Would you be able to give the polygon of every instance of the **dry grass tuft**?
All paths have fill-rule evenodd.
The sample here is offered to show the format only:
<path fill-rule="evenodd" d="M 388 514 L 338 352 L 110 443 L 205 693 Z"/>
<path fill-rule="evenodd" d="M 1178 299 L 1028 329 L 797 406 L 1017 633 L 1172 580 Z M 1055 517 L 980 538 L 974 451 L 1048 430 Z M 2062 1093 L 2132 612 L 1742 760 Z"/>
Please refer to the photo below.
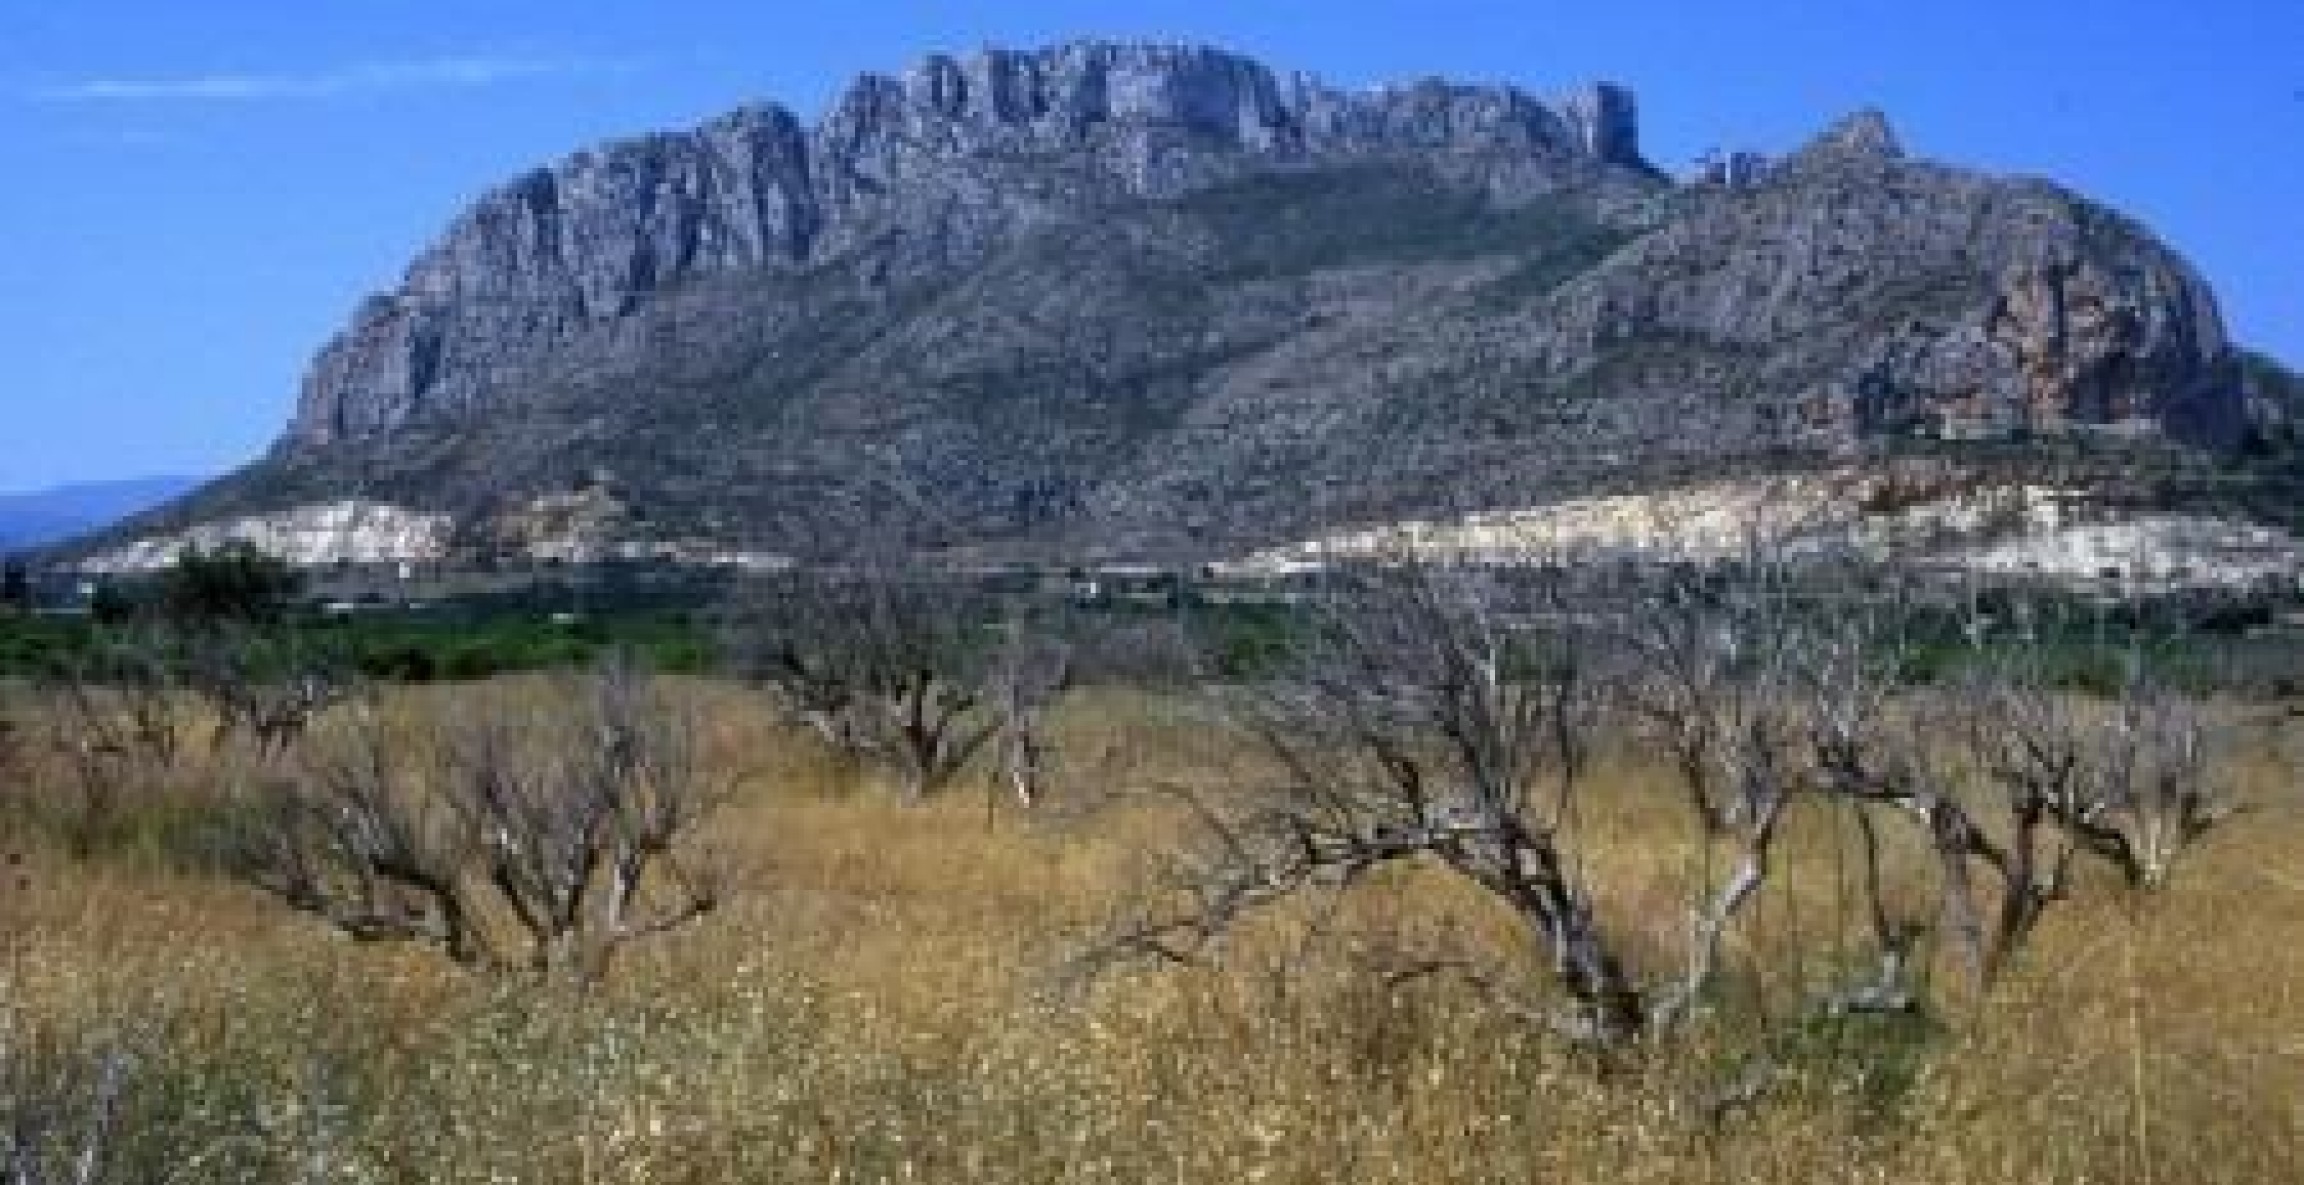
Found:
<path fill-rule="evenodd" d="M 1046 816 L 1023 817 L 999 797 L 959 794 L 907 809 L 725 689 L 708 686 L 712 764 L 745 780 L 713 839 L 739 870 L 739 892 L 704 924 L 633 951 L 593 994 L 471 977 L 415 951 L 348 944 L 199 868 L 118 856 L 78 862 L 24 829 L 0 896 L 0 1106 L 86 1104 L 83 1068 L 109 1049 L 133 1059 L 108 1180 L 541 1182 L 910 1181 L 1459 1182 L 1463 1181 L 2262 1182 L 2304 1179 L 2304 822 L 2271 733 L 2249 775 L 2258 811 L 2219 837 L 2168 893 L 2134 909 L 2103 885 L 2051 919 L 2030 958 L 1990 1001 L 1961 1001 L 1939 1030 L 1813 1026 L 1767 1046 L 1792 1071 L 1787 1089 L 1716 1125 L 1700 1104 L 1762 1039 L 1724 1023 L 1689 1050 L 1604 1067 L 1485 1008 L 1467 987 L 1438 978 L 1388 986 L 1355 953 L 1440 939 L 1500 949 L 1499 920 L 1434 877 L 1390 875 L 1331 910 L 1305 909 L 1241 937 L 1218 969 L 1128 971 L 1064 993 L 1058 969 L 1122 902 L 1175 823 L 1156 810 L 1094 797 L 1229 760 L 1180 707 L 1134 696 L 1085 696 L 1064 720 L 1078 794 Z M 1654 824 L 1655 772 L 1619 759 L 1592 824 L 1618 835 L 1608 876 L 1651 914 L 1618 925 L 1671 927 L 1699 858 Z M 1847 919 L 1827 866 L 1788 874 L 1746 942 L 1828 950 Z M 1799 977 L 1791 970 L 1734 984 L 1760 1009 L 1790 1015 Z"/>

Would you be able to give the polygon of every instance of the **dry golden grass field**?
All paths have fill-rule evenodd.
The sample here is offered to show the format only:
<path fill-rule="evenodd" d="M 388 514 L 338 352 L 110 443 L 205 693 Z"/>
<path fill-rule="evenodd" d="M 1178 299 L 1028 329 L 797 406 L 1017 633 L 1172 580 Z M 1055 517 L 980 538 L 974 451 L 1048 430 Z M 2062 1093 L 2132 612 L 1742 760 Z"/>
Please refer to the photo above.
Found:
<path fill-rule="evenodd" d="M 175 851 L 192 807 L 140 797 L 138 822 L 79 860 L 22 817 L 56 772 L 30 754 L 11 775 L 8 879 L 0 888 L 0 1081 L 16 1128 L 46 1100 L 87 1096 L 105 1051 L 124 1051 L 127 1080 L 102 1181 L 589 1182 L 1884 1182 L 2304 1182 L 2304 831 L 2281 721 L 2255 720 L 2242 773 L 2254 810 L 2216 833 L 2166 892 L 2138 903 L 2093 880 L 2051 918 L 2019 969 L 1983 1001 L 1943 977 L 1932 1022 L 1776 1026 L 1765 1039 L 1785 1075 L 1753 1105 L 1716 1117 L 1703 1104 L 1757 1052 L 1758 1025 L 1721 1021 L 1684 1043 L 1597 1060 L 1488 1007 L 1460 983 L 1371 974 L 1369 952 L 1438 938 L 1502 947 L 1502 920 L 1434 875 L 1386 873 L 1335 904 L 1272 918 L 1204 967 L 1132 966 L 1080 983 L 1067 964 L 1138 892 L 1178 820 L 1124 793 L 1132 785 L 1199 774 L 1234 758 L 1179 705 L 1130 695 L 1075 695 L 1059 725 L 1074 770 L 1059 801 L 1029 815 L 973 786 L 916 807 L 839 768 L 741 692 L 698 686 L 709 705 L 711 764 L 743 781 L 708 833 L 734 878 L 725 905 L 696 925 L 632 947 L 591 992 L 461 971 L 425 950 L 350 942 Z M 1787 1018 L 1852 920 L 1832 866 L 1790 868 L 1731 949 L 1738 1016 Z M 1695 856 L 1660 819 L 1661 773 L 1618 754 L 1593 792 L 1615 926 L 1671 930 Z M 227 770 L 194 770 L 187 786 L 228 782 Z"/>

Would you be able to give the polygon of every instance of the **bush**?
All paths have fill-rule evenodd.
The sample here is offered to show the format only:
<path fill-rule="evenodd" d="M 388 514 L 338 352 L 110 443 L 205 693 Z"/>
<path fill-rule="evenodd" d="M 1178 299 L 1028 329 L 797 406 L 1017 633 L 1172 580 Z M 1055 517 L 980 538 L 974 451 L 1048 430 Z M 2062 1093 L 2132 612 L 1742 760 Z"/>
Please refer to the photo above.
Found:
<path fill-rule="evenodd" d="M 32 601 L 32 593 L 29 569 L 20 559 L 9 557 L 0 561 L 0 610 L 13 610 L 20 611 L 30 608 Z"/>
<path fill-rule="evenodd" d="M 168 621 L 181 625 L 202 626 L 226 623 L 276 624 L 282 620 L 302 588 L 302 579 L 285 561 L 244 542 L 232 542 L 208 553 L 189 546 L 162 576 L 157 588 L 157 609 Z"/>

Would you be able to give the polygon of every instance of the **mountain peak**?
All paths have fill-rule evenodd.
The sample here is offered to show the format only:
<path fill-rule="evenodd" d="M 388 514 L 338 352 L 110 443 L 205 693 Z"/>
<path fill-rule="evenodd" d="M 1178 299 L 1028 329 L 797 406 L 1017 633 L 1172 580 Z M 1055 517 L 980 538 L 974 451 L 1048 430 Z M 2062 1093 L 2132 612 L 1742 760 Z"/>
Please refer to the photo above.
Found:
<path fill-rule="evenodd" d="M 1256 170 L 1363 161 L 1421 160 L 1482 182 L 1497 195 L 1530 197 L 1617 170 L 1653 179 L 1640 153 L 1636 103 L 1624 87 L 1595 83 L 1552 106 L 1512 86 L 1439 84 L 1363 92 L 1337 90 L 1297 74 L 1285 83 L 1259 61 L 1203 45 L 1081 40 L 1036 50 L 984 49 L 964 57 L 930 53 L 900 76 L 861 74 L 813 128 L 771 103 L 744 106 L 693 129 L 609 142 L 528 174 L 482 199 L 411 267 L 401 289 L 372 300 L 313 363 L 287 444 L 310 445 L 386 432 L 413 418 L 482 404 L 509 360 L 546 351 L 589 328 L 626 316 L 658 291 L 696 278 L 765 268 L 791 271 L 824 265 L 897 231 L 914 239 L 917 267 L 942 268 L 1002 239 L 1006 228 L 1044 219 L 1052 205 L 1077 209 L 1121 198 L 1170 198 Z"/>
<path fill-rule="evenodd" d="M 1845 162 L 1892 162 L 1904 159 L 1906 155 L 1899 138 L 1885 113 L 1876 108 L 1865 108 L 1841 118 L 1798 151 L 1787 163 L 1794 167 L 1812 163 Z"/>
<path fill-rule="evenodd" d="M 528 521 L 578 474 L 606 465 L 630 482 L 634 522 L 697 543 L 817 551 L 898 518 L 925 546 L 1192 549 L 1446 507 L 1507 507 L 1700 469 L 1844 455 L 1897 435 L 1957 438 L 2105 431 L 2219 446 L 2235 438 L 2244 404 L 2211 292 L 2149 233 L 2057 188 L 1932 165 L 1890 168 L 1903 148 L 1876 111 L 1843 118 L 1762 185 L 1680 193 L 1641 160 L 1634 95 L 1600 82 L 1546 100 L 1514 87 L 1433 79 L 1357 92 L 1204 46 L 1088 40 L 1040 49 L 928 55 L 899 73 L 864 75 L 813 125 L 773 105 L 746 106 L 694 129 L 612 142 L 527 174 L 480 200 L 319 354 L 291 429 L 267 462 L 180 505 L 184 520 L 333 504 L 354 493 L 475 524 Z"/>

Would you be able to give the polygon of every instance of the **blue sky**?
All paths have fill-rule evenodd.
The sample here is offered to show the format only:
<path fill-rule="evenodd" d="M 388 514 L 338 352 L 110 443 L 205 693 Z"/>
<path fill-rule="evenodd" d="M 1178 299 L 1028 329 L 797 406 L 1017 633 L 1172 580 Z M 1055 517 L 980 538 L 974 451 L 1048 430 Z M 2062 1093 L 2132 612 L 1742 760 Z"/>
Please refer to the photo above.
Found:
<path fill-rule="evenodd" d="M 1435 75 L 1522 83 L 1541 93 L 1594 77 L 1622 80 L 1639 91 L 1651 158 L 1676 168 L 1713 144 L 1786 150 L 1842 112 L 1870 104 L 1887 109 L 1910 147 L 1933 157 L 2059 179 L 2138 215 L 2203 267 L 2240 338 L 2304 364 L 2304 3 L 2297 0 L 1935 0 L 1764 0 L 1696 4 L 1331 0 L 808 4 L 765 0 L 573 4 L 563 0 L 332 0 L 308 4 L 238 0 L 0 0 L 0 355 L 1 491 L 124 474 L 218 471 L 260 453 L 286 419 L 304 362 L 364 293 L 384 286 L 471 196 L 515 171 L 609 136 L 694 122 L 749 98 L 775 98 L 811 115 L 858 70 L 898 70 L 924 51 L 1110 35 L 1214 41 L 1352 85 Z"/>

